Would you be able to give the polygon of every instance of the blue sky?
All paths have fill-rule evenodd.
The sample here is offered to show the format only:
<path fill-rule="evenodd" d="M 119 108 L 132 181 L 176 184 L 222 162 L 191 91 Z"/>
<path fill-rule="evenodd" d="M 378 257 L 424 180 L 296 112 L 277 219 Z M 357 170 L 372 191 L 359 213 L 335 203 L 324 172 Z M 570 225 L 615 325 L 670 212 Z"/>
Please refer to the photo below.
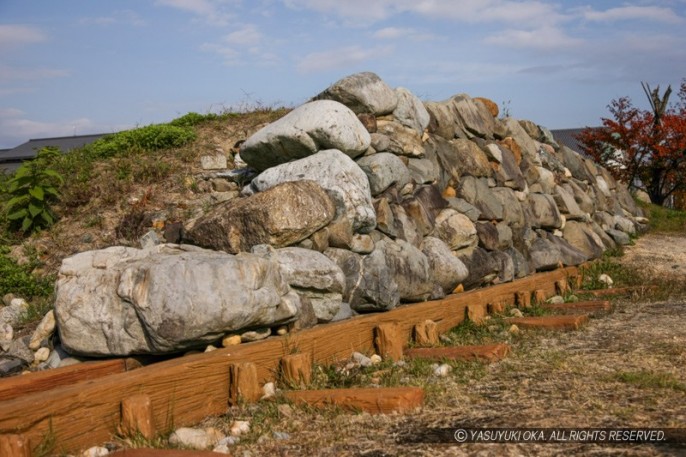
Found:
<path fill-rule="evenodd" d="M 170 120 L 191 111 L 204 113 L 259 105 L 299 105 L 343 76 L 361 71 L 374 71 L 392 87 L 404 86 L 424 100 L 442 100 L 459 93 L 488 97 L 519 119 L 528 119 L 553 129 L 597 125 L 611 99 L 628 94 L 639 107 L 647 105 L 639 82 L 677 86 L 686 75 L 686 0 L 645 1 L 417 0 L 0 0 L 0 147 L 12 147 L 32 138 L 106 132 Z"/>

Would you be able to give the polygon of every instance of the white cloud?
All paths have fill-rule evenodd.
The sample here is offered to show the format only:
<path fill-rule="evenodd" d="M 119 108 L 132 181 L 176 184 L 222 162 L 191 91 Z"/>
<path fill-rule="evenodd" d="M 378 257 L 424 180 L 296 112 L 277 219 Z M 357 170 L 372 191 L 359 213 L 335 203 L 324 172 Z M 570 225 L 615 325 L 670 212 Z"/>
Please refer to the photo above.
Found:
<path fill-rule="evenodd" d="M 146 21 L 140 17 L 137 13 L 131 10 L 123 10 L 115 12 L 110 16 L 86 17 L 80 19 L 79 23 L 86 25 L 92 25 L 105 26 L 121 24 L 139 27 L 147 25 Z"/>
<path fill-rule="evenodd" d="M 413 28 L 386 27 L 373 33 L 372 37 L 379 39 L 385 39 L 392 40 L 405 38 L 415 41 L 426 41 L 440 38 L 432 33 L 425 33 Z"/>
<path fill-rule="evenodd" d="M 60 77 L 64 77 L 69 75 L 68 71 L 60 69 L 54 69 L 41 67 L 37 68 L 22 68 L 0 65 L 0 82 L 6 83 L 12 81 L 16 81 L 39 80 Z"/>
<path fill-rule="evenodd" d="M 678 23 L 683 22 L 683 18 L 669 8 L 654 6 L 624 6 L 609 9 L 602 11 L 595 10 L 590 7 L 582 9 L 581 13 L 584 19 L 595 22 L 611 22 L 631 20 L 652 21 L 667 23 Z"/>
<path fill-rule="evenodd" d="M 583 44 L 583 40 L 569 36 L 559 29 L 548 26 L 532 30 L 525 30 L 507 29 L 500 33 L 486 37 L 485 42 L 489 44 L 514 48 L 526 48 L 530 49 L 555 51 L 560 49 L 577 47 Z"/>
<path fill-rule="evenodd" d="M 285 5 L 291 8 L 298 9 L 310 9 L 327 14 L 331 13 L 345 18 L 361 20 L 365 22 L 372 22 L 384 19 L 388 17 L 392 14 L 402 9 L 404 4 L 409 3 L 404 0 L 395 1 L 391 0 L 316 0 L 283 0 Z"/>
<path fill-rule="evenodd" d="M 39 29 L 35 27 L 15 24 L 5 24 L 0 26 L 0 49 L 5 48 L 10 48 L 28 44 L 39 43 L 47 40 L 47 36 Z"/>
<path fill-rule="evenodd" d="M 172 8 L 191 13 L 203 19 L 209 24 L 221 26 L 227 25 L 233 17 L 233 14 L 226 12 L 224 6 L 233 3 L 233 1 L 221 0 L 156 0 L 155 4 Z"/>
<path fill-rule="evenodd" d="M 18 109 L 14 108 L 0 108 L 0 137 L 3 141 L 9 143 L 6 147 L 13 147 L 33 138 L 40 138 L 66 136 L 104 131 L 99 128 L 93 121 L 87 118 L 81 118 L 69 120 L 61 122 L 44 122 L 28 119 L 25 113 Z"/>
<path fill-rule="evenodd" d="M 225 43 L 236 45 L 248 45 L 253 46 L 257 44 L 262 40 L 263 36 L 255 24 L 246 24 L 238 30 L 230 33 L 224 39 Z"/>
<path fill-rule="evenodd" d="M 297 70 L 302 73 L 306 73 L 319 72 L 348 67 L 377 58 L 384 57 L 392 53 L 393 49 L 391 46 L 381 46 L 373 48 L 367 48 L 357 45 L 324 51 L 311 53 L 302 58 L 297 65 Z"/>

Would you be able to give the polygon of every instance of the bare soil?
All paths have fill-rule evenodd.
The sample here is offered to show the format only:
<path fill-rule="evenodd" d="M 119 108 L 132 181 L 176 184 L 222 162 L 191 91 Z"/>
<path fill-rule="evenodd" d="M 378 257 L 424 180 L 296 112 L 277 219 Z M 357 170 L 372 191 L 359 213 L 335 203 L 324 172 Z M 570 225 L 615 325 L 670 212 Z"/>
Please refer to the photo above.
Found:
<path fill-rule="evenodd" d="M 486 366 L 468 364 L 444 378 L 428 378 L 426 406 L 421 410 L 408 415 L 341 414 L 337 412 L 298 408 L 275 409 L 271 432 L 251 442 L 238 443 L 232 455 L 331 456 L 439 456 L 608 455 L 637 456 L 686 455 L 686 445 L 624 445 L 580 443 L 460 444 L 450 441 L 451 432 L 459 428 L 508 427 L 686 428 L 686 296 L 679 295 L 660 302 L 645 296 L 615 300 L 615 312 L 592 320 L 583 329 L 573 332 L 523 332 L 505 337 L 513 345 L 513 352 L 506 360 Z M 686 255 L 686 236 L 647 235 L 636 242 L 619 261 L 626 265 L 683 281 Z M 443 443 L 436 443 L 434 429 L 447 429 Z M 276 440 L 273 431 L 288 433 L 288 438 Z M 224 420 L 239 418 L 230 413 Z M 495 339 L 503 338 L 502 329 Z"/>

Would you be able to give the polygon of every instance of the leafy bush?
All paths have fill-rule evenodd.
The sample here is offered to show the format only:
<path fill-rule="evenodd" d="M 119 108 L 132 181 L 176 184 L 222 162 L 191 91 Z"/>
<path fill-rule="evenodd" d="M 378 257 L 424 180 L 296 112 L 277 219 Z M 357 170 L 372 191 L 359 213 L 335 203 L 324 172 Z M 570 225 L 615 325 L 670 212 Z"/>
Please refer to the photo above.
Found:
<path fill-rule="evenodd" d="M 84 147 L 85 151 L 95 158 L 107 158 L 125 154 L 136 150 L 153 151 L 182 146 L 196 139 L 196 135 L 192 128 L 165 124 L 156 124 L 131 130 L 120 132 L 103 137 Z"/>
<path fill-rule="evenodd" d="M 204 115 L 194 112 L 190 112 L 185 115 L 171 121 L 169 124 L 173 126 L 184 127 L 191 127 L 208 121 L 217 119 L 221 116 L 213 113 L 209 113 Z"/>
<path fill-rule="evenodd" d="M 63 182 L 63 177 L 49 166 L 61 155 L 58 148 L 47 147 L 39 151 L 36 159 L 23 163 L 12 178 L 6 184 L 6 192 L 9 198 L 4 207 L 5 213 L 11 228 L 20 230 L 21 232 L 29 233 L 55 224 L 56 217 L 51 208 L 51 204 L 59 199 L 57 186 Z"/>
<path fill-rule="evenodd" d="M 38 266 L 38 262 L 35 256 L 30 256 L 28 264 L 23 265 L 19 265 L 11 258 L 7 254 L 10 250 L 6 247 L 0 247 L 0 296 L 11 293 L 27 298 L 38 297 L 49 297 L 53 292 L 54 277 L 48 277 L 43 278 L 35 276 L 31 272 Z"/>

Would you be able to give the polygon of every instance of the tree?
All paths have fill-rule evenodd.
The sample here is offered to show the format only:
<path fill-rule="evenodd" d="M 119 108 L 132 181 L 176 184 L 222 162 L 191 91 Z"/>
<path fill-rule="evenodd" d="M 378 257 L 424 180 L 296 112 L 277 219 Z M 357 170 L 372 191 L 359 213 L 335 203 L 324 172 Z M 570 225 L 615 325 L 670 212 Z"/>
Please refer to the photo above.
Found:
<path fill-rule="evenodd" d="M 642 84 L 651 105 L 651 110 L 645 110 L 634 107 L 629 97 L 624 97 L 611 101 L 608 107 L 613 118 L 602 118 L 602 128 L 586 128 L 578 137 L 584 152 L 591 156 L 595 161 L 604 166 L 618 179 L 632 187 L 647 192 L 654 203 L 661 205 L 675 192 L 686 190 L 686 78 L 681 83 L 677 104 L 669 105 L 670 87 L 661 96 L 659 86 L 652 92 L 647 84 Z"/>

